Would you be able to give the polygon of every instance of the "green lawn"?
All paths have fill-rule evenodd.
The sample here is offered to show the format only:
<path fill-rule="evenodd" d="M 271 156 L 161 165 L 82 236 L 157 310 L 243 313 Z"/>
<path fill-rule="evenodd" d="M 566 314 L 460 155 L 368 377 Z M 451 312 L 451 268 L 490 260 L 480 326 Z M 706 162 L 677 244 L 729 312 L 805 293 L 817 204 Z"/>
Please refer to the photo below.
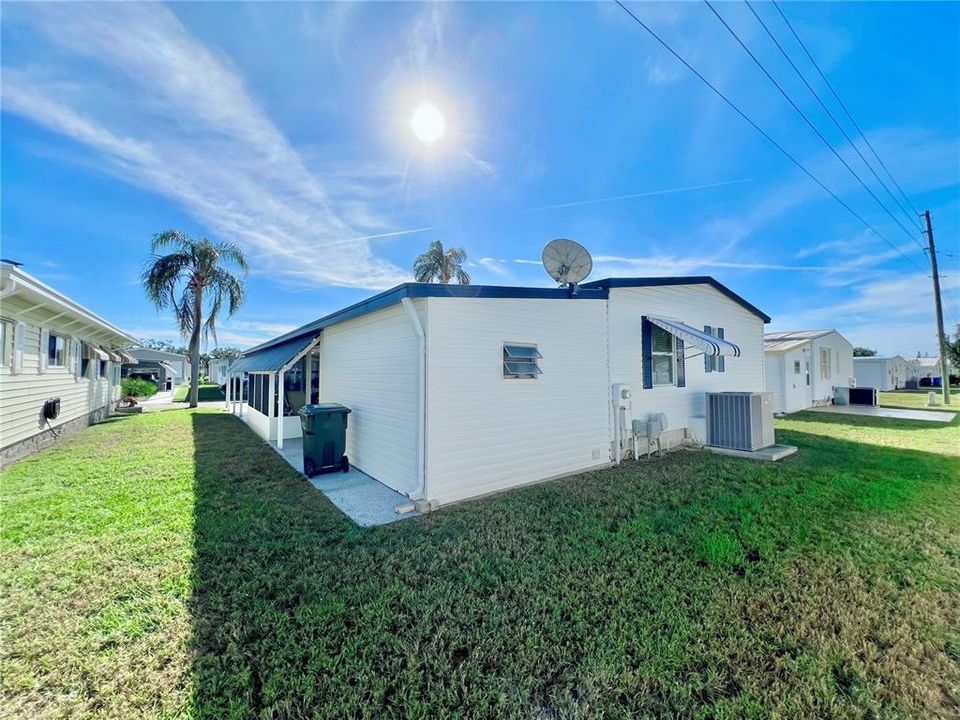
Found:
<path fill-rule="evenodd" d="M 223 391 L 219 385 L 213 384 L 201 384 L 198 389 L 198 401 L 211 401 L 224 400 L 225 396 Z M 175 388 L 172 400 L 175 402 L 188 402 L 190 387 L 188 383 Z"/>
<path fill-rule="evenodd" d="M 945 428 L 914 422 L 801 413 L 779 421 L 778 440 L 800 446 L 799 454 L 779 465 L 761 464 L 686 451 L 451 507 L 421 518 L 372 529 L 358 529 L 230 414 L 180 410 L 132 416 L 104 423 L 13 466 L 2 474 L 0 714 L 26 718 L 254 717 L 515 718 L 897 718 L 950 717 L 960 708 L 960 419 Z"/>
<path fill-rule="evenodd" d="M 931 410 L 960 412 L 960 387 L 951 386 L 951 405 L 944 406 L 940 388 L 928 388 L 917 390 L 899 390 L 879 393 L 879 404 L 884 407 Z M 931 407 L 927 405 L 928 395 L 931 391 L 936 393 L 938 405 Z"/>

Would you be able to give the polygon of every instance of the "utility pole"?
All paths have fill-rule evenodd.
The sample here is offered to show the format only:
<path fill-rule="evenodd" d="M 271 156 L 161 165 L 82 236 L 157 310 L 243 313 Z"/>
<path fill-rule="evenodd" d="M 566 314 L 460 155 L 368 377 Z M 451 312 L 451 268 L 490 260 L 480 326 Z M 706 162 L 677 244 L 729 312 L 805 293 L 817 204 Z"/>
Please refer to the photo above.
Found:
<path fill-rule="evenodd" d="M 944 331 L 940 284 L 939 279 L 937 258 L 931 221 L 930 211 L 926 210 L 924 214 L 932 274 L 940 358 L 942 394 L 944 404 L 949 405 L 950 399 L 949 360 L 947 354 L 947 345 Z"/>

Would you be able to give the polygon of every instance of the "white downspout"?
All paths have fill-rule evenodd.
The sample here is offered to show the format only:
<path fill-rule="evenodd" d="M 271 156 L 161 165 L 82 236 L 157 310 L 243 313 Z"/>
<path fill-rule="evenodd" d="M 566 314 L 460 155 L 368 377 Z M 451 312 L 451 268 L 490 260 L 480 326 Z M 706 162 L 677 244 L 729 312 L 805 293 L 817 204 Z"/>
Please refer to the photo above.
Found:
<path fill-rule="evenodd" d="M 224 408 L 225 412 L 231 412 L 231 398 L 232 382 L 229 372 L 226 377 L 226 383 L 225 404 Z"/>
<path fill-rule="evenodd" d="M 414 500 L 423 499 L 426 495 L 426 473 L 425 466 L 426 426 L 426 338 L 425 333 L 412 301 L 408 298 L 402 298 L 401 303 L 408 316 L 419 343 L 418 362 L 418 427 L 417 462 L 418 484 L 409 495 Z"/>

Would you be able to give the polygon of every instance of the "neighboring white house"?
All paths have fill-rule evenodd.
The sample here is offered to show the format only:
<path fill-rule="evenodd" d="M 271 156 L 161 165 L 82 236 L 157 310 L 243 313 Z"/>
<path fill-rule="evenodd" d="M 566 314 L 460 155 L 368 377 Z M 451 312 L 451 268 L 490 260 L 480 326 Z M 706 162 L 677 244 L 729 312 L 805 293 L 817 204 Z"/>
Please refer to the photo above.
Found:
<path fill-rule="evenodd" d="M 128 350 L 135 360 L 132 364 L 125 364 L 123 368 L 123 375 L 148 379 L 157 384 L 160 391 L 169 390 L 190 381 L 191 364 L 185 355 L 141 347 L 137 347 Z"/>
<path fill-rule="evenodd" d="M 261 437 L 277 443 L 300 436 L 299 407 L 308 402 L 338 402 L 350 407 L 346 448 L 352 465 L 410 498 L 441 504 L 608 465 L 629 449 L 632 439 L 614 429 L 662 412 L 668 417 L 667 443 L 674 444 L 693 434 L 702 440 L 706 391 L 763 391 L 763 328 L 769 317 L 711 277 L 608 279 L 581 285 L 576 290 L 406 283 L 246 351 L 229 369 L 232 376 L 249 376 L 248 406 L 228 396 L 228 403 Z M 614 408 L 614 387 L 623 384 L 633 393 L 623 417 Z"/>
<path fill-rule="evenodd" d="M 208 376 L 211 383 L 218 385 L 224 385 L 227 381 L 227 372 L 232 360 L 227 358 L 211 358 L 208 362 Z"/>
<path fill-rule="evenodd" d="M 61 293 L 38 280 L 13 263 L 0 261 L 0 420 L 0 463 L 9 462 L 52 442 L 55 438 L 105 418 L 120 397 L 120 364 L 131 359 L 122 349 L 135 339 Z"/>
<path fill-rule="evenodd" d="M 908 363 L 901 355 L 885 357 L 875 356 L 853 358 L 854 371 L 857 387 L 875 388 L 882 391 L 886 391 L 904 388 L 909 377 Z"/>
<path fill-rule="evenodd" d="M 849 387 L 855 384 L 853 366 L 852 344 L 835 330 L 834 329 L 767 333 L 764 337 L 765 375 L 766 389 L 772 393 L 775 413 L 790 413 L 817 406 L 832 404 L 835 387 Z"/>
<path fill-rule="evenodd" d="M 912 358 L 907 361 L 907 371 L 909 379 L 920 381 L 924 379 L 933 380 L 933 378 L 940 378 L 942 374 L 939 356 L 919 356 Z M 948 372 L 951 374 L 956 374 L 957 370 L 948 361 Z"/>

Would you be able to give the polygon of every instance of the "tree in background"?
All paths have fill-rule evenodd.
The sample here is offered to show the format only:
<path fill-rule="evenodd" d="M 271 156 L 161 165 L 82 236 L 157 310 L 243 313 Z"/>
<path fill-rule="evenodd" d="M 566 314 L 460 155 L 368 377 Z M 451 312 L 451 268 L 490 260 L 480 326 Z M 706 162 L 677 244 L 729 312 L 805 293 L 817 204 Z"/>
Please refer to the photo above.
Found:
<path fill-rule="evenodd" d="M 168 230 L 154 235 L 151 244 L 151 256 L 141 276 L 141 281 L 147 295 L 159 311 L 172 307 L 181 336 L 190 336 L 189 346 L 191 365 L 190 407 L 197 407 L 199 388 L 201 335 L 205 338 L 210 334 L 216 342 L 216 321 L 225 303 L 230 317 L 244 302 L 245 290 L 242 280 L 223 265 L 233 264 L 245 274 L 250 269 L 240 248 L 229 242 L 212 242 L 204 238 L 196 240 L 178 230 Z M 160 250 L 173 250 L 169 254 L 159 255 Z"/>
<path fill-rule="evenodd" d="M 876 350 L 858 346 L 853 348 L 853 357 L 874 357 L 878 354 Z"/>
<path fill-rule="evenodd" d="M 189 349 L 181 345 L 175 345 L 169 341 L 152 338 L 140 338 L 139 343 L 141 347 L 153 350 L 168 352 L 175 354 L 185 355 L 189 355 Z"/>
<path fill-rule="evenodd" d="M 952 339 L 948 336 L 946 344 L 946 348 L 947 356 L 951 366 L 956 369 L 960 369 L 960 323 L 955 328 L 955 332 Z"/>
<path fill-rule="evenodd" d="M 232 360 L 238 358 L 242 351 L 238 348 L 234 347 L 217 347 L 209 352 L 209 357 L 212 359 L 227 359 Z"/>
<path fill-rule="evenodd" d="M 433 241 L 426 252 L 417 257 L 413 267 L 416 282 L 437 282 L 446 284 L 455 281 L 460 284 L 470 284 L 470 275 L 461 267 L 466 260 L 467 256 L 465 249 L 461 247 L 445 250 L 440 241 Z"/>

